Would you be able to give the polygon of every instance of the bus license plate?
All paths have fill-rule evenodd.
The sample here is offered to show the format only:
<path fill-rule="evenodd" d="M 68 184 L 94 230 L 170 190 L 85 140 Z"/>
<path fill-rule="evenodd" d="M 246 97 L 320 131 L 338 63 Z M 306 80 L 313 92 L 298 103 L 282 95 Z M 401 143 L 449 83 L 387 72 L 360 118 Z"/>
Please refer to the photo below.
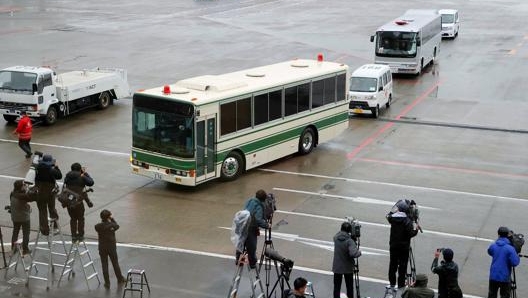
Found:
<path fill-rule="evenodd" d="M 363 110 L 361 109 L 355 108 L 357 109 L 353 109 L 353 112 L 357 114 L 359 114 L 363 113 Z"/>

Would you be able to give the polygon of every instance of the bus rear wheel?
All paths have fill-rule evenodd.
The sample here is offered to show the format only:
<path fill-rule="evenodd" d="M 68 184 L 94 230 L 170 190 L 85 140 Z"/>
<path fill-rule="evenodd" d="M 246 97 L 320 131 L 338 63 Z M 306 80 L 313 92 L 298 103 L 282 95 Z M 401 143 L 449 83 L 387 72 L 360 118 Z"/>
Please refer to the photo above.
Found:
<path fill-rule="evenodd" d="M 230 181 L 234 180 L 238 178 L 242 172 L 244 168 L 244 162 L 242 156 L 237 152 L 234 151 L 229 153 L 227 157 L 224 160 L 221 167 L 221 179 L 224 181 Z"/>
<path fill-rule="evenodd" d="M 314 129 L 308 127 L 308 128 L 304 129 L 304 130 L 301 135 L 299 141 L 298 151 L 301 155 L 305 155 L 310 153 L 313 149 L 315 144 L 315 134 L 313 130 Z"/>

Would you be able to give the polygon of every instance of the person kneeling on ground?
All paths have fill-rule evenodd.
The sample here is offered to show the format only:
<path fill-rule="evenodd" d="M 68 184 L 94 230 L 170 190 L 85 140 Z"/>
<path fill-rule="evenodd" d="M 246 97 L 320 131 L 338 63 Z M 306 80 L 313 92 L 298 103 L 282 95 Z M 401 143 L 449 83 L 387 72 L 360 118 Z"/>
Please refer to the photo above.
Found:
<path fill-rule="evenodd" d="M 409 287 L 405 288 L 403 292 L 401 297 L 404 298 L 434 298 L 435 294 L 433 290 L 427 288 L 428 279 L 427 275 L 423 274 L 417 274 L 415 283 Z"/>

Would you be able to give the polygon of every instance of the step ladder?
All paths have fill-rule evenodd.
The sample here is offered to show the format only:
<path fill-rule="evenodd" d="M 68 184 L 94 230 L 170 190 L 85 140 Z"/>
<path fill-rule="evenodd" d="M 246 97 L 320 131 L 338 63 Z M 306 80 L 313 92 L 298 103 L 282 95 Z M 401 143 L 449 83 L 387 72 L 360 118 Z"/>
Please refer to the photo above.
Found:
<path fill-rule="evenodd" d="M 260 279 L 258 271 L 256 267 L 252 269 L 249 265 L 247 254 L 245 251 L 240 257 L 237 264 L 237 269 L 228 293 L 228 298 L 236 298 L 238 295 L 239 288 L 243 273 L 245 267 L 248 273 L 251 287 L 251 298 L 266 298 L 261 279 Z M 257 294 L 259 290 L 261 294 Z"/>
<path fill-rule="evenodd" d="M 42 235 L 40 229 L 39 229 L 31 257 L 31 263 L 28 270 L 28 278 L 26 284 L 28 287 L 30 279 L 42 280 L 47 282 L 47 291 L 54 282 L 54 275 L 55 267 L 61 267 L 65 266 L 65 261 L 58 263 L 54 263 L 54 258 L 62 257 L 66 258 L 68 253 L 61 229 L 57 219 L 48 218 L 48 224 L 49 232 L 48 236 Z M 39 271 L 37 266 L 47 267 L 46 276 L 37 275 Z M 47 240 L 47 243 L 38 243 L 41 236 Z M 57 229 L 53 228 L 56 223 Z M 53 239 L 58 236 L 58 240 Z M 59 245 L 58 249 L 55 248 Z M 32 274 L 33 270 L 35 274 Z"/>
<path fill-rule="evenodd" d="M 59 287 L 62 279 L 65 275 L 68 275 L 68 280 L 75 276 L 74 267 L 77 260 L 80 262 L 86 282 L 89 291 L 90 289 L 89 281 L 93 278 L 97 278 L 98 283 L 101 283 L 95 266 L 91 255 L 89 249 L 88 249 L 84 240 L 72 242 L 70 249 L 67 255 L 65 264 L 64 265 L 58 283 Z M 91 270 L 93 272 L 89 275 L 88 275 Z"/>
<path fill-rule="evenodd" d="M 313 283 L 309 281 L 308 280 L 307 285 L 306 291 L 304 295 L 307 297 L 310 297 L 315 298 L 315 295 L 313 287 Z"/>
<path fill-rule="evenodd" d="M 22 240 L 18 239 L 16 242 L 14 247 L 12 247 L 12 252 L 9 258 L 8 267 L 7 265 L 4 277 L 4 278 L 8 279 L 7 278 L 8 273 L 10 268 L 14 267 L 15 274 L 17 270 L 19 263 L 22 263 L 22 267 L 27 279 L 29 268 L 29 264 L 32 259 L 32 258 L 31 254 L 27 254 L 25 255 L 23 254 L 22 245 Z M 25 256 L 29 257 L 28 264 L 26 264 Z"/>
<path fill-rule="evenodd" d="M 398 289 L 389 285 L 385 287 L 385 289 L 384 298 L 396 298 Z"/>

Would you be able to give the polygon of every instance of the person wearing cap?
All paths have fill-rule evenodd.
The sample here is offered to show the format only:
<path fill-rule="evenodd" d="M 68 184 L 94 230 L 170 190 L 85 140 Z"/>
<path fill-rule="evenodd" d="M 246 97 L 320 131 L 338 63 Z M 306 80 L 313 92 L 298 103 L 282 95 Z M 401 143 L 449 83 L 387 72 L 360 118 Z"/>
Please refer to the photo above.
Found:
<path fill-rule="evenodd" d="M 438 283 L 438 298 L 462 298 L 462 293 L 458 284 L 458 265 L 453 261 L 454 253 L 452 249 L 448 248 L 445 248 L 436 250 L 433 261 L 431 267 L 432 272 L 438 275 L 439 280 Z M 443 259 L 440 263 L 440 265 L 438 264 L 440 253 L 442 253 Z"/>
<path fill-rule="evenodd" d="M 352 225 L 348 222 L 343 222 L 340 231 L 336 233 L 333 239 L 334 241 L 334 254 L 332 267 L 332 271 L 334 274 L 334 279 L 333 298 L 339 298 L 340 294 L 343 277 L 344 277 L 346 289 L 347 297 L 354 297 L 354 279 L 355 259 L 361 257 L 361 251 L 359 250 L 355 241 L 351 236 L 352 230 Z"/>
<path fill-rule="evenodd" d="M 55 205 L 55 198 L 56 180 L 62 179 L 62 174 L 60 170 L 52 156 L 48 154 L 44 154 L 36 167 L 35 184 L 38 189 L 38 195 L 37 206 L 39 210 L 39 220 L 40 230 L 43 235 L 49 235 L 48 216 L 48 210 L 49 212 L 49 216 L 53 221 L 54 228 L 58 228 L 57 219 L 58 221 L 58 214 Z"/>
<path fill-rule="evenodd" d="M 390 258 L 389 263 L 388 278 L 390 283 L 389 287 L 394 290 L 397 282 L 398 288 L 404 288 L 406 278 L 410 247 L 411 238 L 417 235 L 419 226 L 415 228 L 413 222 L 407 215 L 409 208 L 408 203 L 404 200 L 399 200 L 388 214 L 386 217 L 391 226 L 390 233 L 389 247 Z M 396 278 L 396 271 L 398 275 Z"/>
<path fill-rule="evenodd" d="M 126 283 L 126 279 L 122 275 L 118 260 L 116 245 L 115 231 L 120 227 L 115 220 L 109 210 L 105 209 L 100 212 L 101 222 L 95 225 L 95 229 L 98 234 L 98 248 L 103 272 L 104 282 L 104 287 L 108 289 L 110 288 L 110 282 L 108 268 L 108 258 L 110 258 L 119 285 L 120 284 Z"/>
<path fill-rule="evenodd" d="M 508 237 L 510 236 L 510 230 L 506 227 L 500 227 L 498 230 L 498 234 L 499 238 L 493 243 L 489 247 L 487 251 L 492 258 L 490 269 L 488 298 L 497 298 L 497 293 L 500 289 L 500 298 L 509 298 L 511 290 L 511 274 L 512 268 L 517 266 L 520 262 L 520 258 Z"/>
<path fill-rule="evenodd" d="M 406 288 L 403 292 L 401 297 L 404 298 L 434 298 L 435 296 L 435 292 L 427 287 L 428 279 L 427 275 L 423 274 L 417 274 L 415 283 Z"/>
<path fill-rule="evenodd" d="M 257 261 L 256 253 L 257 245 L 257 238 L 259 234 L 259 227 L 266 229 L 270 228 L 270 227 L 267 221 L 264 217 L 264 206 L 263 204 L 267 197 L 267 193 L 261 189 L 256 192 L 255 197 L 248 199 L 245 204 L 244 209 L 249 211 L 251 215 L 251 220 L 249 224 L 248 230 L 248 234 L 245 243 L 245 248 L 247 251 L 249 261 L 249 265 L 251 269 L 255 269 Z M 239 260 L 242 253 L 238 249 L 236 252 L 236 261 L 237 265 Z"/>
<path fill-rule="evenodd" d="M 36 199 L 36 193 L 28 193 L 23 180 L 16 180 L 14 183 L 14 188 L 10 195 L 10 208 L 9 210 L 13 224 L 12 239 L 11 241 L 12 245 L 12 251 L 15 252 L 16 243 L 18 239 L 20 228 L 22 228 L 22 233 L 23 237 L 22 244 L 22 254 L 24 255 L 32 253 L 29 248 L 30 224 L 30 218 L 31 208 L 28 202 L 35 201 Z"/>
<path fill-rule="evenodd" d="M 31 120 L 27 115 L 25 111 L 20 112 L 21 117 L 17 125 L 17 127 L 13 132 L 13 134 L 18 135 L 18 144 L 21 149 L 26 153 L 25 157 L 29 159 L 32 155 L 32 152 L 30 144 L 31 139 L 32 135 L 32 130 L 33 128 Z"/>
<path fill-rule="evenodd" d="M 64 186 L 79 196 L 79 200 L 75 203 L 68 206 L 67 210 L 70 217 L 70 226 L 72 238 L 72 242 L 80 241 L 84 241 L 84 233 L 85 217 L 84 219 L 85 211 L 84 203 L 85 201 L 90 209 L 93 205 L 84 191 L 85 186 L 94 186 L 94 181 L 91 177 L 81 165 L 82 164 L 76 162 L 71 165 L 71 171 L 67 173 L 64 179 Z"/>

